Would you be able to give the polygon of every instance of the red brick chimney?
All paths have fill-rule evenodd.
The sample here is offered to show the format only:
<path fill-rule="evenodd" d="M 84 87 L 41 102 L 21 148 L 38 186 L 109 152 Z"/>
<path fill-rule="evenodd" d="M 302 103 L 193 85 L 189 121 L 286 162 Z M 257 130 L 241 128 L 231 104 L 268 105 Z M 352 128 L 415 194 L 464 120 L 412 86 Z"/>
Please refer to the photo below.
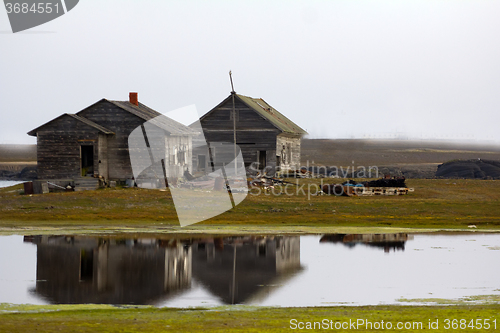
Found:
<path fill-rule="evenodd" d="M 138 106 L 138 93 L 136 92 L 130 92 L 129 95 L 129 101 L 130 103 L 135 105 Z"/>

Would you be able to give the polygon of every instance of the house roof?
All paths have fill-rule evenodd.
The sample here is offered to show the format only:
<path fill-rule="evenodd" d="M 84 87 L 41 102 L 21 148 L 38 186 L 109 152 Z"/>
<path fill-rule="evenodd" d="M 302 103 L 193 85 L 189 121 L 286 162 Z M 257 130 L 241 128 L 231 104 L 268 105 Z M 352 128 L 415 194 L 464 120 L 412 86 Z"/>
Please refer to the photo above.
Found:
<path fill-rule="evenodd" d="M 197 132 L 186 126 L 158 112 L 139 102 L 137 106 L 133 104 L 128 101 L 117 101 L 105 100 L 119 107 L 124 110 L 129 112 L 137 116 L 166 131 L 171 134 L 184 135 L 192 135 L 197 134 Z"/>
<path fill-rule="evenodd" d="M 36 134 L 39 130 L 40 129 L 49 124 L 63 117 L 68 116 L 73 118 L 105 134 L 114 134 L 114 132 L 90 120 L 80 116 L 73 114 L 66 113 L 36 128 L 29 132 L 28 131 L 28 135 L 32 136 L 36 136 Z"/>
<path fill-rule="evenodd" d="M 274 108 L 261 98 L 254 98 L 247 96 L 236 94 L 238 98 L 255 111 L 269 121 L 275 126 L 282 131 L 288 133 L 304 135 L 308 133 L 288 118 Z"/>
<path fill-rule="evenodd" d="M 162 114 L 154 110 L 139 102 L 137 106 L 133 104 L 128 101 L 118 101 L 103 99 L 121 108 L 145 120 L 150 120 L 161 115 L 163 115 Z"/>
<path fill-rule="evenodd" d="M 102 132 L 106 134 L 114 134 L 114 132 L 92 121 L 86 118 L 79 116 L 75 114 L 65 114 L 88 125 L 97 129 Z"/>
<path fill-rule="evenodd" d="M 275 109 L 261 98 L 253 98 L 245 95 L 235 94 L 236 97 L 242 102 L 272 124 L 278 129 L 283 132 L 301 136 L 308 134 L 307 132 L 292 121 L 281 113 Z M 201 121 L 220 106 L 228 101 L 232 96 L 231 94 L 219 104 L 200 118 Z M 189 125 L 193 127 L 193 124 Z"/>
<path fill-rule="evenodd" d="M 198 132 L 172 119 L 171 119 L 141 103 L 137 106 L 127 101 L 115 101 L 103 99 L 96 103 L 95 103 L 76 114 L 64 114 L 44 124 L 29 132 L 28 135 L 35 136 L 38 130 L 48 124 L 64 116 L 70 116 L 106 134 L 114 134 L 114 132 L 84 117 L 80 116 L 81 113 L 96 104 L 103 101 L 110 103 L 146 121 L 148 121 L 152 124 L 164 130 L 170 134 L 183 135 L 196 135 Z"/>

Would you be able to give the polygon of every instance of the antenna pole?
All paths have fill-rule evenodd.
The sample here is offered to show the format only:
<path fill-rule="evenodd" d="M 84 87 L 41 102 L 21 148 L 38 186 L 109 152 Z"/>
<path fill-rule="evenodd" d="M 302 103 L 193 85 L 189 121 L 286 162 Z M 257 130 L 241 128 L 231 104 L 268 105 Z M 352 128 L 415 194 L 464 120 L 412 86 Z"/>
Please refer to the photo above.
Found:
<path fill-rule="evenodd" d="M 233 72 L 229 71 L 230 80 L 231 84 L 232 92 L 231 90 L 232 100 L 232 105 L 233 111 L 232 109 L 233 121 L 233 130 L 234 150 L 234 154 L 235 174 L 235 178 L 237 175 L 237 156 L 236 135 L 236 119 L 235 100 L 235 96 L 236 94 L 234 90 L 234 87 L 232 79 L 232 73 Z"/>
<path fill-rule="evenodd" d="M 229 73 L 232 90 L 231 93 L 235 93 L 232 79 L 232 73 L 230 69 Z"/>

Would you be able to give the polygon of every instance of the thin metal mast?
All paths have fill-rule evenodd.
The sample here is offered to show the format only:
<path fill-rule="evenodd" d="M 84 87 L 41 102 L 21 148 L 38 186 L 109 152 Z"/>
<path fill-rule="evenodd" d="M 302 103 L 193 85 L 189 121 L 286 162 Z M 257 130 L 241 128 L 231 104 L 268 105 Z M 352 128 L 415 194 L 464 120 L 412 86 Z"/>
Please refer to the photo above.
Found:
<path fill-rule="evenodd" d="M 234 154 L 235 174 L 235 178 L 237 174 L 237 156 L 236 135 L 236 120 L 235 99 L 235 94 L 233 82 L 232 77 L 232 73 L 230 69 L 229 73 L 232 91 L 231 90 L 232 100 L 232 105 L 233 111 L 232 109 L 233 119 L 233 130 L 234 150 Z"/>

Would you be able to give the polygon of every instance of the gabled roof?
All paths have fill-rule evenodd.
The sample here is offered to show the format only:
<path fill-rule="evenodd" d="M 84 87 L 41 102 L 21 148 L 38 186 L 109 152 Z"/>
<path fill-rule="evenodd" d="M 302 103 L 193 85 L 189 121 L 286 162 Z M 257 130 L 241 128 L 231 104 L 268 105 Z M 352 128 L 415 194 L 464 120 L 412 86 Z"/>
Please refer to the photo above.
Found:
<path fill-rule="evenodd" d="M 304 135 L 308 133 L 288 118 L 279 112 L 261 98 L 254 98 L 247 96 L 236 94 L 237 97 L 254 110 L 269 121 L 275 126 L 282 131 L 288 133 Z"/>
<path fill-rule="evenodd" d="M 86 118 L 78 116 L 79 115 L 73 114 L 65 114 L 88 125 L 95 128 L 100 131 L 106 134 L 114 134 L 114 132 Z"/>
<path fill-rule="evenodd" d="M 104 100 L 109 102 L 147 121 L 159 116 L 163 115 L 162 114 L 154 110 L 139 102 L 137 106 L 133 104 L 128 101 L 117 101 L 104 99 Z"/>
<path fill-rule="evenodd" d="M 105 99 L 101 99 L 101 100 L 80 111 L 76 114 L 64 114 L 29 132 L 28 135 L 35 136 L 37 131 L 44 126 L 64 116 L 70 116 L 106 134 L 115 134 L 114 132 L 84 117 L 80 116 L 82 112 L 103 101 L 114 105 L 146 121 L 148 121 L 152 124 L 164 130 L 170 134 L 183 135 L 196 135 L 198 132 L 172 119 L 171 119 L 141 103 L 137 106 L 127 101 L 113 101 Z"/>
<path fill-rule="evenodd" d="M 128 101 L 115 101 L 104 99 L 106 101 L 111 103 L 128 112 L 129 112 L 146 121 L 151 121 L 152 124 L 164 130 L 170 134 L 185 135 L 193 135 L 199 132 L 194 131 L 188 127 L 154 110 L 139 102 L 137 106 L 133 104 Z"/>
<path fill-rule="evenodd" d="M 27 133 L 28 135 L 32 136 L 36 136 L 36 133 L 43 127 L 63 117 L 68 116 L 73 118 L 105 134 L 114 134 L 114 132 L 102 126 L 83 117 L 79 116 L 75 114 L 70 114 L 66 113 L 38 127 Z"/>
<path fill-rule="evenodd" d="M 275 109 L 261 98 L 254 98 L 238 94 L 234 94 L 238 99 L 271 123 L 278 129 L 284 133 L 288 133 L 296 135 L 304 135 L 308 134 L 307 132 L 292 121 L 281 113 Z M 221 105 L 225 103 L 230 99 L 232 95 L 230 95 L 223 101 L 217 106 L 207 113 L 201 117 L 200 121 L 201 120 L 208 116 L 212 111 L 216 109 Z"/>

